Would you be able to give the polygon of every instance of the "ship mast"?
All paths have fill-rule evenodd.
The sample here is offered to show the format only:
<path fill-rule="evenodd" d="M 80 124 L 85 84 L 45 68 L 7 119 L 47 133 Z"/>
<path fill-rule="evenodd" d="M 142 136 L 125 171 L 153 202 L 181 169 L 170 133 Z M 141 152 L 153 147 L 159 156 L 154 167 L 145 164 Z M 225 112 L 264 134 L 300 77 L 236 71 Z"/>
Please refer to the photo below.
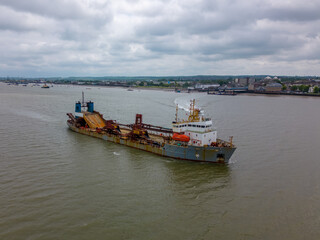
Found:
<path fill-rule="evenodd" d="M 175 119 L 177 123 L 178 121 L 178 104 L 176 104 L 176 114 L 175 115 L 176 119 Z"/>
<path fill-rule="evenodd" d="M 82 90 L 82 106 L 84 106 L 84 92 Z"/>
<path fill-rule="evenodd" d="M 195 99 L 194 99 L 189 102 L 191 102 L 190 105 L 190 114 L 188 118 L 188 121 L 192 122 L 196 122 L 200 120 L 199 115 L 199 111 L 200 113 L 199 109 L 196 109 L 195 106 Z"/>

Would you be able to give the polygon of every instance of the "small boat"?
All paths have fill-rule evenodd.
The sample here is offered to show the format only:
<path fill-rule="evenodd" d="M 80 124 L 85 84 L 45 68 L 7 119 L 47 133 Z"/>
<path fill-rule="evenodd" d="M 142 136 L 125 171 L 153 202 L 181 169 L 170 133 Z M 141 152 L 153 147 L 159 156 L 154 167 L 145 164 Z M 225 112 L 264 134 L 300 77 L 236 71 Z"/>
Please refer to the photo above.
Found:
<path fill-rule="evenodd" d="M 48 85 L 44 84 L 41 88 L 50 88 Z"/>

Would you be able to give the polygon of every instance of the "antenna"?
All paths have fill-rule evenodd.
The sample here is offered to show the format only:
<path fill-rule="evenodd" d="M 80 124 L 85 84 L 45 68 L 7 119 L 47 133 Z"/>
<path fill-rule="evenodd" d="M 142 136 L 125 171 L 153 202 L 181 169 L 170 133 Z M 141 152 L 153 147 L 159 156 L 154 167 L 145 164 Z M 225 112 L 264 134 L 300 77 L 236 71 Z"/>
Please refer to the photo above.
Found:
<path fill-rule="evenodd" d="M 84 92 L 82 90 L 82 104 L 84 107 Z"/>

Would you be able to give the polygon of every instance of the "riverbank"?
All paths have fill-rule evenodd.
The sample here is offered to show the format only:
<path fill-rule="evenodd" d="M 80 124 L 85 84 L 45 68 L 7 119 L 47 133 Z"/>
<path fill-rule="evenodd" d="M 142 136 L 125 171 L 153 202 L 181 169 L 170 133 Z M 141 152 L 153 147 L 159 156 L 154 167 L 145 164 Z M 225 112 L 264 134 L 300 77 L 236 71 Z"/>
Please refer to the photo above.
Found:
<path fill-rule="evenodd" d="M 170 87 L 166 87 L 144 86 L 133 86 L 111 85 L 103 85 L 81 84 L 70 84 L 62 83 L 64 84 L 55 83 L 52 85 L 63 86 L 83 86 L 87 88 L 87 89 L 92 88 L 121 88 L 133 90 L 144 90 L 163 91 L 167 92 L 188 93 L 205 93 L 209 94 L 208 91 L 201 90 L 201 91 L 196 90 L 192 90 Z M 320 94 L 314 93 L 306 93 L 296 92 L 298 93 L 290 92 L 265 92 L 243 91 L 234 91 L 235 95 L 239 94 L 254 95 L 277 95 L 298 96 L 319 97 L 320 97 Z M 218 94 L 210 93 L 210 95 L 234 95 L 232 94 Z M 21 84 L 16 84 L 18 85 L 13 85 L 16 86 L 26 86 Z M 5 84 L 4 82 L 1 83 Z"/>
<path fill-rule="evenodd" d="M 274 92 L 254 92 L 248 91 L 246 92 L 240 92 L 236 93 L 239 94 L 256 95 L 282 95 L 297 96 L 301 96 L 316 97 L 320 97 L 320 94 L 312 93 L 288 93 L 282 92 L 278 93 Z"/>

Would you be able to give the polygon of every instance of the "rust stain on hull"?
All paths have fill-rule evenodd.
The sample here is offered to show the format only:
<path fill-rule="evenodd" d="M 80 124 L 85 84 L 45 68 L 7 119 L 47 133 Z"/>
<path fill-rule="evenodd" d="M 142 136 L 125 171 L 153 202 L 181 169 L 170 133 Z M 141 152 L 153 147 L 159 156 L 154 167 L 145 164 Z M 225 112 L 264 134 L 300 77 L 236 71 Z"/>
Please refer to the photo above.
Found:
<path fill-rule="evenodd" d="M 119 136 L 111 134 L 105 133 L 98 133 L 92 129 L 85 129 L 78 128 L 73 125 L 68 123 L 69 128 L 75 132 L 86 135 L 105 140 L 111 142 L 142 150 L 148 152 L 154 153 L 160 156 L 168 157 L 176 159 L 192 161 L 199 162 L 222 163 L 227 163 L 236 148 L 207 147 L 203 148 L 190 146 L 178 146 L 166 143 L 161 146 L 158 145 L 156 146 L 148 144 L 142 141 L 129 139 L 123 139 Z M 219 154 L 223 154 L 224 158 L 219 158 Z"/>

